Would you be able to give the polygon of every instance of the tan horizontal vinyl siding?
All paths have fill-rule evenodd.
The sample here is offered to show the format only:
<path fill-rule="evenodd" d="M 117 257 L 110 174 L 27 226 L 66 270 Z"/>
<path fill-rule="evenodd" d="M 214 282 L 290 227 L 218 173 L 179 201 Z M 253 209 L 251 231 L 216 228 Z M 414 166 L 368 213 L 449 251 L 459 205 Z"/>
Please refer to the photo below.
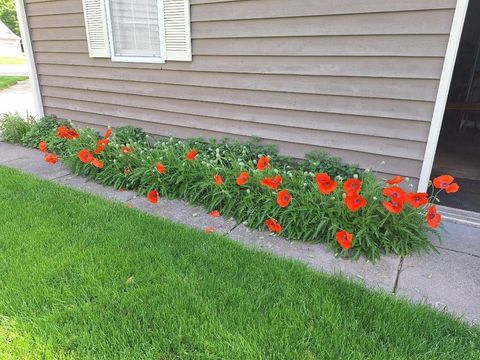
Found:
<path fill-rule="evenodd" d="M 191 0 L 193 61 L 161 64 L 115 63 L 107 59 L 91 59 L 88 55 L 81 0 L 27 0 L 27 13 L 46 112 L 93 126 L 135 124 L 152 133 L 171 136 L 225 136 L 243 138 L 255 135 L 279 146 L 281 151 L 298 158 L 312 150 L 326 150 L 350 162 L 377 169 L 385 175 L 397 173 L 415 178 L 419 176 L 455 5 L 455 0 L 409 0 L 397 1 L 371 0 L 221 0 Z"/>

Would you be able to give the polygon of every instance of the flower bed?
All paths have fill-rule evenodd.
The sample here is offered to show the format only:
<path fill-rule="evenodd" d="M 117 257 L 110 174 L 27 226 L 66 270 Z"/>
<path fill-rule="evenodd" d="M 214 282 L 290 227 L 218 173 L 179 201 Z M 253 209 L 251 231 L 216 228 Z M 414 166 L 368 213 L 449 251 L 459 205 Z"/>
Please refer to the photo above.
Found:
<path fill-rule="evenodd" d="M 45 161 L 55 164 L 60 156 L 65 164 L 75 172 L 120 190 L 125 189 L 138 191 L 154 204 L 162 197 L 181 198 L 194 204 L 204 206 L 214 216 L 223 215 L 257 229 L 264 228 L 293 240 L 328 243 L 339 255 L 358 258 L 361 254 L 374 261 L 383 253 L 393 253 L 404 256 L 416 252 L 434 249 L 428 237 L 429 232 L 435 233 L 442 220 L 434 205 L 439 191 L 456 192 L 458 187 L 453 178 L 446 175 L 435 179 L 432 194 L 412 192 L 407 179 L 397 176 L 387 181 L 380 181 L 369 171 L 342 164 L 336 159 L 325 155 L 310 155 L 306 161 L 295 161 L 278 155 L 274 148 L 263 146 L 256 142 L 244 143 L 224 141 L 206 143 L 199 139 L 179 140 L 173 138 L 160 140 L 151 145 L 147 135 L 138 129 L 127 127 L 109 130 L 102 137 L 92 129 L 75 130 L 69 122 L 57 123 L 53 118 L 47 118 L 32 126 L 22 139 L 24 145 L 37 148 L 45 153 Z"/>

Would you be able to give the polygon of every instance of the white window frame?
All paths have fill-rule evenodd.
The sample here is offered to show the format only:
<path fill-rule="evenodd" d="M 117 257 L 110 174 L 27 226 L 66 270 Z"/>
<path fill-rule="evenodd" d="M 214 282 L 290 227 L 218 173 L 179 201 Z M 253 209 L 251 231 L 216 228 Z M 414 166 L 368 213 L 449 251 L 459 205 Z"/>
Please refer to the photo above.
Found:
<path fill-rule="evenodd" d="M 126 62 L 149 63 L 165 63 L 167 58 L 166 41 L 165 33 L 164 14 L 164 5 L 163 0 L 157 0 L 158 16 L 159 35 L 160 45 L 160 56 L 156 57 L 128 56 L 115 56 L 115 48 L 113 38 L 113 34 L 111 18 L 110 4 L 110 0 L 105 0 L 106 12 L 106 18 L 108 31 L 108 35 L 111 52 L 111 60 L 115 62 Z"/>

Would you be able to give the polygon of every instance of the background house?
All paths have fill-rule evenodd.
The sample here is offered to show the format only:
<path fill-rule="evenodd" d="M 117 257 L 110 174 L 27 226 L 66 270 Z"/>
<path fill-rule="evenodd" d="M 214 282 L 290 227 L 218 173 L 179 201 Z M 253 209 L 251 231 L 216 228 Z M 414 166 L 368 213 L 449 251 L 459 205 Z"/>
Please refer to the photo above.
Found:
<path fill-rule="evenodd" d="M 25 0 L 25 14 L 31 39 L 43 109 L 45 113 L 71 119 L 80 125 L 100 127 L 132 124 L 159 135 L 245 138 L 255 135 L 279 146 L 281 151 L 299 158 L 311 150 L 325 150 L 350 162 L 377 169 L 382 177 L 397 174 L 410 177 L 416 184 L 422 176 L 421 188 L 425 188 L 429 177 L 443 112 L 441 100 L 448 87 L 453 66 L 468 0 L 294 0 L 104 0 Z"/>
<path fill-rule="evenodd" d="M 15 34 L 0 20 L 0 56 L 22 56 L 21 42 L 21 38 Z"/>

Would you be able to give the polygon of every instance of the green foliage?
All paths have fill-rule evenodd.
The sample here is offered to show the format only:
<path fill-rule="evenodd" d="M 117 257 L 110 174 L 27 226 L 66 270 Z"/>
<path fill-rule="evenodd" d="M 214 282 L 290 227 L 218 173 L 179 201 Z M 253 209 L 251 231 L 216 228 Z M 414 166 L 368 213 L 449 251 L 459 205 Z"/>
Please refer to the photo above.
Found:
<path fill-rule="evenodd" d="M 34 118 L 29 116 L 25 118 L 17 113 L 5 113 L 0 116 L 0 135 L 3 141 L 11 143 L 20 143 L 22 138 L 31 128 L 35 122 Z"/>
<path fill-rule="evenodd" d="M 146 141 L 147 135 L 143 132 L 141 128 L 130 126 L 125 126 L 121 127 L 117 127 L 112 139 L 118 144 L 125 144 L 135 142 L 142 143 Z"/>
<path fill-rule="evenodd" d="M 19 27 L 15 5 L 15 0 L 0 0 L 0 19 L 11 31 L 20 36 L 20 32 Z"/>
<path fill-rule="evenodd" d="M 355 258 L 363 255 L 372 260 L 379 258 L 383 253 L 393 253 L 403 256 L 419 251 L 428 251 L 434 248 L 427 235 L 432 231 L 425 221 L 425 207 L 416 210 L 408 205 L 400 214 L 390 214 L 382 204 L 386 199 L 382 194 L 385 183 L 378 181 L 370 171 L 344 164 L 337 158 L 324 153 L 309 153 L 306 160 L 300 161 L 279 155 L 275 147 L 261 144 L 260 140 L 255 138 L 245 143 L 225 139 L 205 141 L 201 139 L 178 140 L 173 138 L 158 139 L 155 144 L 141 129 L 128 126 L 114 130 L 110 143 L 102 153 L 94 155 L 105 164 L 102 170 L 80 161 L 78 155 L 80 150 L 87 149 L 93 152 L 101 135 L 90 129 L 79 130 L 80 138 L 67 141 L 56 136 L 56 122 L 52 119 L 43 119 L 24 138 L 24 145 L 37 146 L 39 141 L 47 141 L 49 150 L 63 157 L 63 162 L 77 174 L 84 175 L 102 184 L 120 189 L 134 190 L 144 195 L 155 188 L 163 197 L 184 199 L 193 204 L 203 206 L 209 210 L 218 210 L 223 216 L 234 219 L 256 229 L 264 229 L 266 219 L 275 218 L 283 228 L 282 235 L 294 240 L 326 243 L 338 254 Z M 363 183 L 361 194 L 367 201 L 367 205 L 355 213 L 347 209 L 344 198 L 343 181 L 353 177 L 359 178 Z M 263 178 L 281 175 L 283 180 L 280 189 L 287 189 L 292 196 L 292 201 L 288 207 L 282 209 L 277 203 L 277 192 L 260 184 Z M 319 192 L 314 174 L 327 171 L 339 183 L 335 191 L 327 196 Z M 337 242 L 335 235 L 341 229 L 354 234 L 353 247 L 347 251 L 343 250 Z M 256 165 L 260 156 L 268 156 L 272 165 L 264 171 L 257 170 Z M 242 171 L 250 172 L 249 182 L 243 186 L 236 185 L 236 179 Z M 184 156 L 192 149 L 198 150 L 198 156 L 191 162 Z M 164 175 L 156 170 L 156 163 L 162 163 L 168 169 Z M 224 183 L 220 186 L 215 185 L 213 178 L 217 174 L 222 176 Z M 121 151 L 126 146 L 133 148 L 133 154 L 126 154 Z"/>

